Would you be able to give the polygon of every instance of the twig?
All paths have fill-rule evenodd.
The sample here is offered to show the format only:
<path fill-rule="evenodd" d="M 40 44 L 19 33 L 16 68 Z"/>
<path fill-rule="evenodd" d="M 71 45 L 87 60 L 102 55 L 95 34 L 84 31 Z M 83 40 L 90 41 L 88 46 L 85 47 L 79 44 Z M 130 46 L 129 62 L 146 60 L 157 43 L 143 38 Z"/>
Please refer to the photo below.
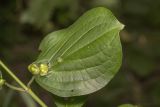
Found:
<path fill-rule="evenodd" d="M 34 100 L 40 105 L 43 107 L 47 107 L 47 106 L 35 93 L 22 82 L 10 69 L 0 60 L 0 67 L 1 65 L 3 69 L 4 67 L 4 69 L 16 82 L 25 90 L 26 90 L 27 93 L 31 95 Z"/>

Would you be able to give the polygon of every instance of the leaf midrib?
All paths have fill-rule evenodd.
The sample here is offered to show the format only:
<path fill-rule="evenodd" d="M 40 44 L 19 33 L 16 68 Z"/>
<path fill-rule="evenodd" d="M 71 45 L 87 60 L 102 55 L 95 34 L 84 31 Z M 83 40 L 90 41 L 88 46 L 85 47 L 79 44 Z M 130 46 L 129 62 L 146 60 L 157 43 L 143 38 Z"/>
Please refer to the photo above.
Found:
<path fill-rule="evenodd" d="M 69 39 L 70 38 L 76 33 L 79 29 L 77 31 L 72 33 L 70 37 L 63 43 L 51 57 L 51 58 L 47 59 L 49 63 L 52 59 L 53 58 L 52 57 L 56 56 L 56 54 L 60 51 L 58 50 L 62 50 L 61 49 L 66 43 Z M 92 20 L 93 20 L 100 17 L 107 16 L 103 14 L 104 15 L 100 15 L 93 18 L 89 21 L 87 22 L 92 22 Z M 50 50 L 54 47 L 54 45 L 52 46 L 49 48 L 48 47 L 48 51 L 47 49 L 43 54 L 44 57 L 46 53 L 47 54 L 49 51 Z M 71 27 L 64 29 L 65 30 L 71 29 L 69 28 Z M 81 28 L 87 24 L 86 22 Z M 71 26 L 73 26 L 72 24 Z M 42 51 L 43 51 L 43 50 L 42 49 Z"/>
<path fill-rule="evenodd" d="M 103 51 L 100 51 L 90 56 L 87 56 L 87 57 L 81 58 L 81 60 L 83 59 L 84 61 L 86 59 L 95 56 L 101 52 L 103 52 Z M 112 43 L 116 37 L 116 35 L 117 33 L 116 33 L 113 35 L 112 40 L 108 43 L 108 48 Z M 74 53 L 80 50 L 80 49 L 85 48 L 86 46 L 95 41 L 94 39 L 93 41 L 83 47 L 72 53 Z M 53 64 L 51 67 L 53 67 L 54 68 L 56 65 Z M 71 61 L 76 61 L 80 59 L 76 59 Z M 112 29 L 111 31 L 117 29 L 117 28 Z M 96 40 L 103 36 L 101 36 L 98 38 Z M 109 33 L 107 32 L 104 34 L 103 35 L 105 35 L 106 33 Z M 66 56 L 64 59 L 69 56 Z M 107 48 L 107 47 L 105 47 L 103 49 Z M 61 71 L 58 71 L 58 72 L 61 72 Z M 72 55 L 71 53 L 70 55 Z M 70 71 L 70 70 L 67 70 Z M 110 31 L 109 32 L 110 32 Z M 102 50 L 102 49 L 101 49 Z"/>
<path fill-rule="evenodd" d="M 74 51 L 66 56 L 65 57 L 65 58 L 73 54 L 81 49 L 86 47 L 86 46 L 90 44 L 96 40 L 100 38 L 107 33 L 111 32 L 111 31 L 119 28 L 120 27 L 115 27 L 111 29 L 106 32 L 105 31 L 102 35 L 101 33 L 102 36 L 100 36 L 97 38 L 91 41 L 87 44 L 75 51 Z M 113 39 L 115 36 L 114 34 L 114 36 Z M 70 48 L 72 48 L 71 46 Z M 111 42 L 112 42 L 112 41 L 111 40 Z M 76 44 L 76 43 L 75 42 L 75 44 Z"/>
<path fill-rule="evenodd" d="M 52 59 L 52 57 L 53 59 L 55 55 L 56 56 L 61 49 L 62 49 L 72 36 L 74 36 L 74 35 L 79 29 L 77 31 L 73 32 L 69 38 L 60 46 L 62 47 L 59 47 L 55 53 L 48 59 L 49 63 Z M 91 28 L 82 35 L 83 36 L 84 35 L 89 31 L 93 29 L 93 28 L 102 24 L 104 24 L 105 23 L 101 23 L 101 24 L 99 24 Z M 93 20 L 100 17 L 105 16 L 107 15 L 101 15 L 99 16 L 98 16 L 89 21 L 89 22 L 93 22 L 91 21 Z M 85 26 L 85 25 L 88 23 L 84 24 L 81 28 Z"/>

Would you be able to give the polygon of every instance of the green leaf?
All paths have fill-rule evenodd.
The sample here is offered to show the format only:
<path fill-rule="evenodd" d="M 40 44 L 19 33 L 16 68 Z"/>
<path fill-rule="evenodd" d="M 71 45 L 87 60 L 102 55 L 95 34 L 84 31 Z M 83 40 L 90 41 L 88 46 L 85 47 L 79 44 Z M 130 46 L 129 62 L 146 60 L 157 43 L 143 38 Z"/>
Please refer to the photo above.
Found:
<path fill-rule="evenodd" d="M 115 75 L 120 67 L 122 59 L 122 52 L 119 34 L 119 32 L 123 27 L 123 26 L 108 9 L 102 7 L 98 7 L 90 10 L 84 14 L 72 25 L 65 29 L 53 32 L 46 37 L 44 39 L 41 43 L 39 48 L 41 52 L 38 58 L 34 63 L 38 65 L 42 63 L 49 63 L 49 71 L 48 75 L 44 76 L 37 75 L 36 80 L 41 86 L 50 92 L 58 96 L 65 97 L 79 96 L 89 94 L 99 90 L 105 86 Z"/>
<path fill-rule="evenodd" d="M 76 10 L 78 1 L 74 0 L 64 0 L 66 1 L 62 0 L 31 0 L 30 2 L 29 0 L 29 5 L 27 9 L 23 12 L 21 19 L 21 22 L 24 23 L 29 23 L 35 25 L 37 27 L 41 28 L 50 27 L 51 23 L 50 25 L 50 19 L 54 13 L 55 9 L 57 9 L 57 7 L 65 8 L 67 8 L 65 7 L 70 8 L 70 14 L 73 14 L 74 16 L 74 11 Z M 67 20 L 62 18 L 67 18 L 65 17 L 60 17 L 64 20 Z M 73 15 L 72 17 L 74 17 Z"/>
<path fill-rule="evenodd" d="M 46 24 L 47 24 L 50 17 L 53 11 L 55 3 L 58 0 L 33 0 L 29 2 L 29 8 L 27 8 L 27 9 L 22 16 L 22 22 L 26 23 L 26 22 L 36 25 L 38 27 L 42 27 Z"/>
<path fill-rule="evenodd" d="M 57 106 L 58 107 L 82 107 L 84 104 L 86 100 L 87 96 L 80 96 L 76 97 L 64 98 L 56 96 L 54 96 L 55 103 Z"/>
<path fill-rule="evenodd" d="M 139 107 L 134 105 L 128 104 L 124 104 L 119 106 L 120 107 Z"/>

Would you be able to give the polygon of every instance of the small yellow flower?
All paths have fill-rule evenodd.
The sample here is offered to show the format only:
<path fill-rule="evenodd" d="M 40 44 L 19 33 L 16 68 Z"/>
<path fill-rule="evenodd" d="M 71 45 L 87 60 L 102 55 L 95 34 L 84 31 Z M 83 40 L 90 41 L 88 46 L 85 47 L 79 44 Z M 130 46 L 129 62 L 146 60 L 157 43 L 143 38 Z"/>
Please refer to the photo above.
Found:
<path fill-rule="evenodd" d="M 39 67 L 40 71 L 40 75 L 43 76 L 47 75 L 48 73 L 48 71 L 49 69 L 47 64 L 40 64 Z"/>
<path fill-rule="evenodd" d="M 28 67 L 28 69 L 31 73 L 35 75 L 39 74 L 40 71 L 38 66 L 35 64 L 30 64 Z"/>

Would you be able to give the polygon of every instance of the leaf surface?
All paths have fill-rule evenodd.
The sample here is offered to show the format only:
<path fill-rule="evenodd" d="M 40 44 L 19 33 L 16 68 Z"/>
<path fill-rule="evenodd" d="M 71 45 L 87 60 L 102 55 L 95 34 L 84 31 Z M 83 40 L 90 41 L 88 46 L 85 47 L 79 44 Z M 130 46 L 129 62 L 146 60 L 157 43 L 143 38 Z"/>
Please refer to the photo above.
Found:
<path fill-rule="evenodd" d="M 73 24 L 67 28 L 52 33 L 45 37 L 41 43 L 39 48 L 41 52 L 38 58 L 34 63 L 49 63 L 49 72 L 47 76 L 36 76 L 36 81 L 44 88 L 54 94 L 62 97 L 66 97 L 79 96 L 89 94 L 94 92 L 104 87 L 113 77 L 117 72 L 120 67 L 122 59 L 122 52 L 119 34 L 120 30 L 123 29 L 123 26 L 108 9 L 102 7 L 98 7 L 90 10 L 84 14 Z"/>
<path fill-rule="evenodd" d="M 56 107 L 82 107 L 84 104 L 87 98 L 87 96 L 84 96 L 72 97 L 65 99 L 67 98 L 57 97 L 59 96 L 54 96 L 54 100 L 56 105 L 58 106 Z"/>
<path fill-rule="evenodd" d="M 124 104 L 119 106 L 120 107 L 139 107 L 134 105 L 128 104 Z"/>

